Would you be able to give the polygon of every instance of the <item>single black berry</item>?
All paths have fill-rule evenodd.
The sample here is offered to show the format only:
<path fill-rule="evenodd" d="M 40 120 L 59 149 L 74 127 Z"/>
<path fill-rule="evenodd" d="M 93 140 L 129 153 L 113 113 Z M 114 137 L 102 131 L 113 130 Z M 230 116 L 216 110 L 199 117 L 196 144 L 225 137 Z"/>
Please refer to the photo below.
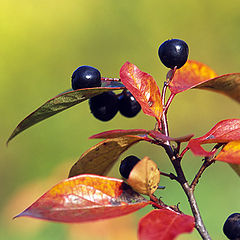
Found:
<path fill-rule="evenodd" d="M 72 77 L 72 88 L 73 90 L 85 88 L 100 87 L 101 85 L 101 75 L 98 69 L 95 68 L 90 66 L 80 66 L 73 72 Z"/>
<path fill-rule="evenodd" d="M 125 91 L 125 90 L 118 96 L 119 104 L 119 110 L 122 115 L 129 118 L 133 117 L 137 115 L 141 109 L 141 107 L 139 103 L 136 100 L 132 94 L 128 91 Z"/>
<path fill-rule="evenodd" d="M 127 157 L 122 161 L 119 169 L 121 176 L 125 178 L 126 179 L 128 179 L 130 173 L 133 168 L 140 160 L 140 159 L 133 155 L 131 155 Z"/>
<path fill-rule="evenodd" d="M 189 49 L 187 44 L 185 41 L 178 39 L 170 39 L 172 40 L 168 40 L 162 43 L 159 48 L 158 53 L 160 59 L 165 66 L 172 69 L 176 66 L 178 67 L 176 68 L 181 68 L 186 62 L 188 58 Z"/>
<path fill-rule="evenodd" d="M 114 92 L 110 91 L 111 92 L 105 92 L 101 94 L 96 96 L 89 99 L 89 104 L 91 112 L 96 118 L 102 121 L 108 121 L 114 117 L 118 111 L 118 99 Z"/>
<path fill-rule="evenodd" d="M 239 240 L 240 238 L 240 213 L 234 213 L 230 215 L 225 222 L 223 227 L 223 231 L 224 233 L 227 237 L 228 238 L 232 240 Z"/>

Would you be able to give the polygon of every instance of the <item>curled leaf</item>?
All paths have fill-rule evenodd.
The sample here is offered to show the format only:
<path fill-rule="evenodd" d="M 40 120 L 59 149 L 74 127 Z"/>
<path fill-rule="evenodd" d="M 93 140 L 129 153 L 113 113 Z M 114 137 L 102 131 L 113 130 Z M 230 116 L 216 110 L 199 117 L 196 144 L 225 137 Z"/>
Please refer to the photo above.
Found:
<path fill-rule="evenodd" d="M 100 175 L 105 175 L 110 170 L 113 165 L 117 160 L 121 154 L 134 144 L 145 139 L 144 137 L 136 136 L 124 136 L 105 140 L 97 144 L 83 153 L 79 160 L 73 165 L 70 171 L 69 177 L 77 176 L 76 175 L 88 173 Z"/>
<path fill-rule="evenodd" d="M 217 77 L 217 75 L 211 68 L 204 64 L 193 60 L 188 60 L 183 67 L 179 69 L 175 72 L 174 77 L 170 83 L 169 85 L 170 91 L 174 94 L 176 94 L 187 90 L 197 86 L 198 85 L 210 79 Z"/>
<path fill-rule="evenodd" d="M 158 86 L 152 76 L 144 72 L 143 72 L 134 65 L 129 62 L 126 62 L 122 67 L 120 71 L 120 77 L 122 82 L 125 86 L 132 94 L 139 103 L 140 104 L 142 109 L 145 114 L 155 117 L 159 122 L 160 120 L 162 115 L 163 109 L 161 95 Z"/>
<path fill-rule="evenodd" d="M 24 216 L 48 220 L 52 221 L 74 223 L 91 221 L 122 216 L 142 208 L 151 203 L 134 191 L 126 184 L 121 180 L 118 179 L 93 175 L 81 175 L 76 177 L 65 180 L 56 185 L 42 196 L 28 208 L 14 218 Z"/>
<path fill-rule="evenodd" d="M 204 82 L 196 86 L 195 88 L 204 89 L 215 91 L 226 95 L 239 102 L 240 102 L 240 73 L 231 73 L 233 74 L 228 74 L 222 75 Z"/>
<path fill-rule="evenodd" d="M 109 88 L 95 88 L 81 89 L 73 91 L 68 91 L 58 95 L 45 103 L 29 115 L 23 120 L 22 120 L 14 130 L 13 132 L 7 141 L 7 143 L 14 138 L 14 137 L 28 128 L 54 115 L 67 109 L 88 99 L 92 97 L 107 91 L 123 89 L 124 87 L 111 88 L 107 87 Z"/>
<path fill-rule="evenodd" d="M 195 223 L 194 218 L 191 216 L 182 214 L 166 209 L 157 209 L 159 210 L 154 210 L 149 213 L 140 220 L 138 228 L 138 239 L 141 240 L 173 240 L 179 235 L 183 233 L 189 233 L 193 231 Z"/>
<path fill-rule="evenodd" d="M 151 196 L 157 189 L 160 181 L 160 172 L 158 169 L 157 164 L 148 157 L 145 157 L 139 161 L 134 167 L 130 173 L 129 178 L 128 176 L 127 182 L 133 189 L 139 193 L 144 194 Z"/>
<path fill-rule="evenodd" d="M 240 164 L 240 141 L 231 141 L 223 147 L 223 148 L 215 158 L 215 160 L 221 161 L 233 164 Z"/>

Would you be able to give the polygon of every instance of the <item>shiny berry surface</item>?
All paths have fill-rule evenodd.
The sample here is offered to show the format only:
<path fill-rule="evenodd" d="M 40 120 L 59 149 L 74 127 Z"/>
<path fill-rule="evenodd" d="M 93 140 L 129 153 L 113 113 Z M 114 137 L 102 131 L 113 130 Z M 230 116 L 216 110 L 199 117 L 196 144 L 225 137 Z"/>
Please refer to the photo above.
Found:
<path fill-rule="evenodd" d="M 133 155 L 131 155 L 127 157 L 122 161 L 119 169 L 121 176 L 125 178 L 126 179 L 128 179 L 130 173 L 133 168 L 140 160 L 140 159 Z"/>
<path fill-rule="evenodd" d="M 240 213 L 232 213 L 227 219 L 224 224 L 223 229 L 224 234 L 229 238 L 227 239 L 235 240 L 239 240 L 240 238 Z"/>
<path fill-rule="evenodd" d="M 75 70 L 72 75 L 72 88 L 73 90 L 85 88 L 100 87 L 101 85 L 101 76 L 100 72 L 96 68 L 89 66 L 81 66 Z"/>
<path fill-rule="evenodd" d="M 94 116 L 96 118 L 102 121 L 108 121 L 110 120 L 117 114 L 118 110 L 118 101 L 117 97 L 114 92 L 109 91 L 111 92 L 106 92 L 96 96 L 89 99 L 89 104 L 91 112 Z"/>
<path fill-rule="evenodd" d="M 119 95 L 118 100 L 119 98 L 119 110 L 122 115 L 130 118 L 135 116 L 140 112 L 141 108 L 140 104 L 138 103 L 132 94 L 128 91 L 123 91 L 123 93 Z"/>
<path fill-rule="evenodd" d="M 158 52 L 159 57 L 162 63 L 167 67 L 172 69 L 176 66 L 177 68 L 181 68 L 186 62 L 188 58 L 189 50 L 187 43 L 185 41 L 178 39 L 173 39 L 163 42 L 160 46 Z"/>

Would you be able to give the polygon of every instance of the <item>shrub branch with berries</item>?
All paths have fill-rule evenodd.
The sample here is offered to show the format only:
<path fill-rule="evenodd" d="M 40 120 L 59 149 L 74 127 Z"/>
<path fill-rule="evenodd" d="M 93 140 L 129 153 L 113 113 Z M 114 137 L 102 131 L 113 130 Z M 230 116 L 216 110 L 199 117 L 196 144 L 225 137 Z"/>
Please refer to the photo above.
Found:
<path fill-rule="evenodd" d="M 140 111 L 156 119 L 156 124 L 152 130 L 140 129 L 131 129 L 127 130 L 119 129 L 100 133 L 90 137 L 90 139 L 104 139 L 83 153 L 79 159 L 70 169 L 69 178 L 57 184 L 16 217 L 28 216 L 52 221 L 73 223 L 84 222 L 116 217 L 131 213 L 151 204 L 154 209 L 141 219 L 138 226 L 138 240 L 151 240 L 156 239 L 171 240 L 176 238 L 179 234 L 192 232 L 195 227 L 203 239 L 211 239 L 203 223 L 194 193 L 199 179 L 207 168 L 217 161 L 222 161 L 230 165 L 240 177 L 240 119 L 226 119 L 217 123 L 204 135 L 195 139 L 192 134 L 176 138 L 170 137 L 167 116 L 168 110 L 176 94 L 194 88 L 212 90 L 227 95 L 240 103 L 240 73 L 227 74 L 219 76 L 210 68 L 206 65 L 196 61 L 188 60 L 188 46 L 184 41 L 177 39 L 170 39 L 161 44 L 158 51 L 159 57 L 163 64 L 170 69 L 168 73 L 161 92 L 153 77 L 137 68 L 134 64 L 127 62 L 120 68 L 120 78 L 103 78 L 97 69 L 89 66 L 82 66 L 76 69 L 72 76 L 72 89 L 56 96 L 45 103 L 21 121 L 8 139 L 7 143 L 20 133 L 35 124 L 88 99 L 91 112 L 93 116 L 102 121 L 109 121 L 119 112 L 124 116 L 130 118 L 136 116 Z M 175 173 L 165 173 L 158 168 L 156 163 L 147 156 L 141 158 L 131 155 L 121 161 L 119 171 L 123 178 L 122 180 L 105 176 L 113 165 L 128 148 L 142 141 L 149 142 L 165 149 L 167 155 L 174 169 Z M 191 208 L 193 216 L 184 214 L 177 206 L 170 206 L 155 195 L 157 190 L 165 187 L 159 186 L 161 176 L 177 181 L 185 192 Z M 182 165 L 185 154 L 189 150 L 197 156 L 202 156 L 204 160 L 192 181 L 186 179 Z M 234 213 L 226 221 L 223 228 L 224 232 L 229 239 L 237 240 L 240 236 L 240 213 Z M 207 151 L 201 146 L 205 144 L 213 144 L 211 151 Z M 114 94 L 118 90 L 122 90 L 120 94 Z M 167 91 L 171 91 L 167 100 Z"/>

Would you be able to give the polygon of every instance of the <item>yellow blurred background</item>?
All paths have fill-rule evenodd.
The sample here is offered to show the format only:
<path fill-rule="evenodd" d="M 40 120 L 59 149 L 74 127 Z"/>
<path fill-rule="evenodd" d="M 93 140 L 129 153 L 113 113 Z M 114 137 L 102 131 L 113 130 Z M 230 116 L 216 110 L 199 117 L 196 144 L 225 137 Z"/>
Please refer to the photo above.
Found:
<path fill-rule="evenodd" d="M 57 182 L 67 177 L 69 169 L 82 153 L 98 141 L 86 139 L 95 133 L 112 129 L 143 128 L 150 129 L 154 128 L 154 120 L 142 113 L 132 119 L 123 118 L 119 113 L 111 122 L 100 122 L 91 115 L 87 101 L 36 125 L 18 136 L 6 147 L 5 143 L 12 131 L 23 118 L 47 100 L 70 87 L 71 74 L 79 65 L 90 65 L 99 69 L 104 77 L 118 77 L 120 67 L 127 61 L 134 63 L 143 71 L 150 73 L 161 87 L 168 70 L 160 62 L 157 55 L 158 46 L 164 41 L 170 38 L 180 38 L 188 43 L 190 50 L 190 58 L 203 62 L 211 67 L 219 74 L 240 72 L 240 33 L 239 29 L 240 19 L 240 2 L 236 0 L 223 1 L 209 0 L 198 1 L 186 0 L 179 1 L 145 0 L 120 1 L 108 0 L 71 0 L 65 1 L 57 0 L 0 0 L 0 134 L 0 180 L 1 184 L 0 213 L 0 239 L 15 240 L 43 240 L 108 239 L 136 239 L 137 221 L 152 208 L 147 207 L 133 215 L 96 223 L 68 225 L 47 222 L 39 220 L 23 218 L 12 220 L 12 217 L 23 210 Z M 205 133 L 218 121 L 229 118 L 239 118 L 239 104 L 224 96 L 211 92 L 199 90 L 191 90 L 176 97 L 169 111 L 169 121 L 171 137 L 194 133 L 196 137 Z M 239 178 L 226 163 L 217 162 L 206 171 L 196 189 L 196 196 L 205 224 L 213 239 L 225 239 L 222 230 L 223 223 L 229 214 L 239 211 Z M 160 170 L 167 172 L 174 171 L 162 149 L 141 142 L 127 151 L 122 157 L 132 154 L 142 157 L 146 155 L 158 162 Z M 180 201 L 180 209 L 186 213 L 191 214 L 186 197 L 178 184 L 163 177 L 160 183 L 167 188 L 160 192 L 163 201 L 169 204 L 176 204 Z M 201 163 L 201 158 L 194 157 L 191 153 L 187 153 L 184 162 L 184 169 L 190 182 Z M 177 239 L 200 239 L 196 231 L 191 235 L 182 236 Z M 117 170 L 119 162 L 111 173 L 111 176 L 120 177 Z"/>

